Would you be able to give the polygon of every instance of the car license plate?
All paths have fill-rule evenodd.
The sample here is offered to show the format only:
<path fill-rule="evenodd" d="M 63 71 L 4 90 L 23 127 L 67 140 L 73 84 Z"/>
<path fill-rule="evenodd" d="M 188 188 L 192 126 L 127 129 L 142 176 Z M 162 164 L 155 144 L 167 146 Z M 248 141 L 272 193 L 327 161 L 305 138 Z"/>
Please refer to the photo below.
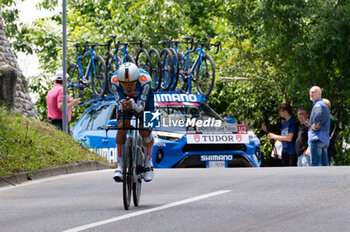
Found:
<path fill-rule="evenodd" d="M 226 168 L 226 161 L 206 161 L 208 162 L 207 165 L 208 168 Z"/>

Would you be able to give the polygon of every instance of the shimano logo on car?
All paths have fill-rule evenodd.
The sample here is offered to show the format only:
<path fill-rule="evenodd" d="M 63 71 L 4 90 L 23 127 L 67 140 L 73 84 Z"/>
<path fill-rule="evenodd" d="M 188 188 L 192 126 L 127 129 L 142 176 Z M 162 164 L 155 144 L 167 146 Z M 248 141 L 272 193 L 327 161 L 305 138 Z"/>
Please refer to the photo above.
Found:
<path fill-rule="evenodd" d="M 168 93 L 170 94 L 154 94 L 155 100 L 157 102 L 201 102 L 203 101 L 203 97 L 201 95 L 191 94 L 174 94 Z"/>
<path fill-rule="evenodd" d="M 144 127 L 147 128 L 171 127 L 221 127 L 222 123 L 222 121 L 214 118 L 208 118 L 204 119 L 192 118 L 183 119 L 179 118 L 175 115 L 171 117 L 162 118 L 160 113 L 158 109 L 157 111 L 144 111 Z"/>
<path fill-rule="evenodd" d="M 200 158 L 201 161 L 232 161 L 233 159 L 233 155 L 201 155 Z"/>

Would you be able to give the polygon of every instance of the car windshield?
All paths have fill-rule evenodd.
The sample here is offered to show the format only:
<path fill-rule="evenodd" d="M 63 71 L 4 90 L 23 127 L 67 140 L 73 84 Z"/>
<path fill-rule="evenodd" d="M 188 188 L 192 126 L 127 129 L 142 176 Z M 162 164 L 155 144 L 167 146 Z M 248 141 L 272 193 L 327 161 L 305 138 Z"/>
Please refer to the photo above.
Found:
<path fill-rule="evenodd" d="M 165 127 L 163 123 L 160 128 L 155 128 L 155 130 L 176 131 L 185 131 L 185 127 L 178 126 L 173 124 L 171 125 L 169 120 L 176 121 L 183 120 L 185 123 L 187 119 L 195 118 L 203 120 L 207 119 L 212 118 L 216 120 L 223 120 L 221 116 L 219 115 L 212 109 L 207 105 L 203 103 L 199 104 L 200 103 L 190 103 L 192 104 L 181 105 L 167 104 L 157 105 L 156 109 L 157 108 L 160 112 L 162 116 L 162 120 L 168 125 Z"/>

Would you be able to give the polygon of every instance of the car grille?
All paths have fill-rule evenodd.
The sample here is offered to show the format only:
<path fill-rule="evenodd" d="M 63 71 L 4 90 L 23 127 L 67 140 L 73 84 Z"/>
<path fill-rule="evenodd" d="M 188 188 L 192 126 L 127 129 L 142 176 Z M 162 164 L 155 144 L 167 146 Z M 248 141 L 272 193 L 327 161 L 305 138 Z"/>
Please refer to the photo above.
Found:
<path fill-rule="evenodd" d="M 238 150 L 246 152 L 247 149 L 245 145 L 243 144 L 187 144 L 183 147 L 182 151 L 183 153 L 193 151 L 217 151 L 234 150 Z"/>
<path fill-rule="evenodd" d="M 205 168 L 206 166 L 206 162 L 204 161 L 200 161 L 200 156 L 198 155 L 191 155 L 193 156 L 188 156 L 184 157 L 181 161 L 174 165 L 173 168 Z M 254 167 L 244 155 L 236 154 L 234 156 L 234 160 L 230 161 L 228 161 L 228 167 Z"/>

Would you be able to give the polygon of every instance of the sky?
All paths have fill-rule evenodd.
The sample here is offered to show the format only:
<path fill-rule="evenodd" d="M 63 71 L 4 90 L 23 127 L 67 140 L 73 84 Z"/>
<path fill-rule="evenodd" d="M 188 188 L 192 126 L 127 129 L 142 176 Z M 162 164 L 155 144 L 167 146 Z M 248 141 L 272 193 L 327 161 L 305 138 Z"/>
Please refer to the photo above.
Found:
<path fill-rule="evenodd" d="M 36 4 L 41 1 L 39 0 L 26 0 L 22 2 L 22 1 L 17 0 L 17 7 L 19 11 L 19 18 L 20 22 L 27 24 L 31 24 L 35 20 L 39 18 L 48 17 L 54 14 L 56 12 L 52 12 L 47 10 L 39 10 L 36 8 Z M 27 55 L 23 53 L 18 53 L 18 58 L 17 60 L 24 76 L 29 77 L 37 75 L 41 73 L 43 71 L 39 69 L 39 63 L 38 58 L 36 54 L 32 55 Z"/>
<path fill-rule="evenodd" d="M 21 1 L 17 0 L 17 7 L 19 11 L 19 21 L 26 24 L 30 24 L 39 18 L 48 17 L 56 13 L 51 11 L 45 10 L 38 10 L 35 5 L 41 0 L 29 0 Z M 24 76 L 28 79 L 31 77 L 39 75 L 44 71 L 39 68 L 39 60 L 37 54 L 29 55 L 25 54 L 19 51 L 17 61 Z M 29 93 L 31 97 L 33 102 L 36 102 L 39 97 L 39 95 L 35 93 Z"/>

